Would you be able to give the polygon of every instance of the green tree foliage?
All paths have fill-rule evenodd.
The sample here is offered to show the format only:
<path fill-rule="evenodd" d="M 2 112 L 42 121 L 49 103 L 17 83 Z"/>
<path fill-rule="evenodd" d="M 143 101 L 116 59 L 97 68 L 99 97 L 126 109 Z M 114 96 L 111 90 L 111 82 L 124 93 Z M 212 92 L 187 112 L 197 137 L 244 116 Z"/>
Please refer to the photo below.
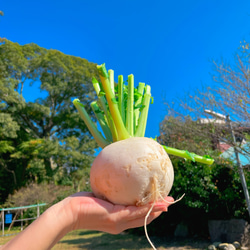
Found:
<path fill-rule="evenodd" d="M 0 46 L 0 169 L 0 202 L 4 200 L 10 192 L 30 182 L 37 182 L 52 181 L 62 184 L 73 184 L 69 177 L 73 172 L 82 171 L 91 165 L 95 151 L 96 144 L 90 135 L 85 125 L 80 119 L 72 104 L 72 98 L 79 98 L 91 115 L 90 103 L 95 97 L 91 80 L 92 76 L 98 76 L 95 64 L 81 58 L 67 55 L 55 50 L 42 48 L 35 44 L 20 45 L 5 39 L 0 39 Z M 37 99 L 24 94 L 27 88 L 31 88 L 35 92 L 40 90 L 41 96 Z"/>
<path fill-rule="evenodd" d="M 181 202 L 181 205 L 187 209 L 193 208 L 202 210 L 206 214 L 207 218 L 214 219 L 248 218 L 248 213 L 245 205 L 244 196 L 239 177 L 232 169 L 228 168 L 228 163 L 223 161 L 215 163 L 211 166 L 195 163 L 190 161 L 186 161 L 182 159 L 173 159 L 173 163 L 175 170 L 175 179 L 172 194 L 175 197 L 185 192 L 185 196 Z"/>
<path fill-rule="evenodd" d="M 53 184 L 48 184 L 44 183 L 39 185 L 34 183 L 32 183 L 25 187 L 20 188 L 19 190 L 10 195 L 9 196 L 3 205 L 3 207 L 9 208 L 10 207 L 19 207 L 31 205 L 41 203 L 46 203 L 49 207 L 57 198 L 61 196 L 65 197 L 73 193 L 71 187 L 64 186 L 60 186 Z"/>
<path fill-rule="evenodd" d="M 12 207 L 21 207 L 36 204 L 46 203 L 46 206 L 41 206 L 39 209 L 40 213 L 43 213 L 46 209 L 54 204 L 60 200 L 70 195 L 74 192 L 73 188 L 69 186 L 62 186 L 56 185 L 52 183 L 49 184 L 45 183 L 35 184 L 37 183 L 32 183 L 24 187 L 20 188 L 19 190 L 8 196 L 7 200 L 5 202 L 1 207 L 9 208 Z M 37 216 L 37 207 L 23 210 L 23 218 L 33 218 Z M 20 216 L 21 211 L 19 210 L 14 211 L 15 215 L 19 220 L 18 216 Z M 24 226 L 26 226 L 33 221 L 26 221 Z"/>
<path fill-rule="evenodd" d="M 187 126 L 185 129 L 185 133 L 198 135 L 201 138 L 210 138 L 214 144 L 221 142 L 234 146 L 240 147 L 239 142 L 241 140 L 236 140 L 237 145 L 234 143 L 228 124 L 225 120 L 217 118 L 209 114 L 205 113 L 205 110 L 210 110 L 225 116 L 229 116 L 235 133 L 236 139 L 247 139 L 246 133 L 249 134 L 250 128 L 250 94 L 249 75 L 250 55 L 249 44 L 245 41 L 240 44 L 239 49 L 235 55 L 234 61 L 230 63 L 230 64 L 224 61 L 213 61 L 213 77 L 214 83 L 210 83 L 207 87 L 194 90 L 192 90 L 191 94 L 186 94 L 181 98 L 178 97 L 178 102 L 166 103 L 168 110 L 166 121 L 167 121 L 172 117 L 179 118 L 171 121 L 173 127 L 179 125 L 178 120 L 187 123 L 191 116 L 194 123 L 195 122 L 200 121 L 202 126 Z M 240 149 L 249 157 L 250 153 L 242 148 Z M 210 125 L 210 129 L 200 129 Z"/>
<path fill-rule="evenodd" d="M 180 203 L 187 209 L 200 209 L 210 218 L 222 219 L 235 218 L 248 218 L 246 205 L 242 188 L 237 170 L 237 166 L 234 166 L 231 162 L 220 157 L 220 151 L 217 147 L 217 141 L 208 135 L 215 133 L 221 137 L 226 134 L 224 127 L 217 124 L 209 123 L 205 124 L 192 120 L 189 116 L 182 120 L 180 117 L 166 116 L 160 126 L 160 130 L 161 134 L 160 138 L 161 143 L 167 145 L 186 150 L 203 155 L 210 155 L 215 159 L 215 163 L 210 166 L 202 164 L 196 162 L 186 161 L 180 158 L 171 156 L 175 172 L 175 178 L 173 187 L 171 194 L 175 197 L 179 196 L 185 193 L 186 195 Z M 247 179 L 249 181 L 250 174 Z"/>
<path fill-rule="evenodd" d="M 186 195 L 177 203 L 170 206 L 168 213 L 164 213 L 156 220 L 148 226 L 148 231 L 150 235 L 165 236 L 173 237 L 178 224 L 183 224 L 187 225 L 189 232 L 189 236 L 202 237 L 209 237 L 208 226 L 208 219 L 220 219 L 243 218 L 248 220 L 248 213 L 241 184 L 238 173 L 234 169 L 231 162 L 218 157 L 218 151 L 212 149 L 212 145 L 211 140 L 205 140 L 202 134 L 195 133 L 196 127 L 201 125 L 188 118 L 184 121 L 179 118 L 166 117 L 161 126 L 161 136 L 159 137 L 161 144 L 172 146 L 182 149 L 186 149 L 191 152 L 197 152 L 200 154 L 209 154 L 215 159 L 215 163 L 211 165 L 202 164 L 181 158 L 170 156 L 174 169 L 174 181 L 173 186 L 169 195 L 177 199 L 184 194 Z M 130 230 L 130 232 L 144 234 L 143 229 Z M 206 129 L 214 129 L 210 126 L 205 126 L 201 128 L 206 135 Z M 186 126 L 192 126 L 194 130 L 191 134 Z M 246 178 L 250 179 L 250 172 Z"/>
<path fill-rule="evenodd" d="M 242 188 L 239 178 L 239 170 L 235 163 L 227 161 L 223 162 L 219 158 L 222 148 L 219 146 L 223 143 L 229 146 L 237 146 L 237 148 L 241 148 L 241 152 L 248 157 L 250 154 L 248 148 L 241 147 L 247 141 L 249 141 L 249 126 L 250 122 L 249 109 L 250 98 L 249 83 L 249 65 L 250 59 L 249 48 L 249 44 L 244 41 L 241 45 L 233 63 L 229 64 L 224 62 L 213 62 L 214 69 L 214 73 L 213 77 L 215 84 L 204 89 L 193 91 L 191 95 L 184 96 L 178 103 L 178 107 L 171 103 L 168 107 L 168 113 L 161 125 L 161 137 L 164 143 L 196 152 L 200 154 L 208 154 L 216 159 L 215 163 L 212 167 L 212 175 L 210 179 L 212 184 L 216 186 L 216 182 L 228 184 L 223 189 L 219 188 L 214 192 L 218 211 L 217 215 L 232 217 L 244 217 L 249 220 L 249 216 L 246 215 L 246 206 Z M 204 112 L 206 110 L 211 110 L 226 116 L 230 116 L 232 126 L 237 140 L 235 145 L 232 137 L 228 122 L 222 119 L 216 118 Z M 243 166 L 243 169 L 249 192 L 250 190 L 250 175 L 249 166 Z M 216 213 L 212 212 L 213 204 L 209 204 L 209 211 L 215 215 Z M 206 171 L 201 175 L 206 176 Z M 237 199 L 236 194 L 242 199 Z M 183 184 L 178 183 L 178 186 Z"/>
<path fill-rule="evenodd" d="M 166 116 L 160 125 L 160 136 L 159 138 L 162 144 L 175 148 L 188 150 L 189 152 L 193 152 L 200 155 L 211 155 L 216 156 L 217 152 L 212 149 L 214 149 L 213 140 L 212 138 L 207 136 L 207 131 L 212 131 L 216 128 L 211 124 L 201 124 L 198 122 L 193 120 L 188 116 L 183 119 L 180 117 Z M 198 129 L 201 133 L 196 133 Z"/>

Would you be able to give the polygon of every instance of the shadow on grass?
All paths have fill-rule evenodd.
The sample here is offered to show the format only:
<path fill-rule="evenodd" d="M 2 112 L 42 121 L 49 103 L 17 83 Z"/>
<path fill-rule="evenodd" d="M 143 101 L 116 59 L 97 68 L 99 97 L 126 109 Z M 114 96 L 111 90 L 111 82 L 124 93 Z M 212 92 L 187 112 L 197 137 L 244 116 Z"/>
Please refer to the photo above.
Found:
<path fill-rule="evenodd" d="M 94 231 L 81 230 L 79 231 L 72 232 L 66 236 L 52 249 L 55 250 L 74 249 L 91 250 L 93 249 L 98 250 L 146 250 L 150 250 L 152 249 L 145 236 L 141 236 L 125 233 L 117 235 L 112 235 L 105 233 Z M 190 239 L 162 237 L 156 237 L 152 236 L 151 239 L 156 248 L 160 250 L 164 249 L 175 250 L 197 250 L 206 249 L 209 244 L 209 242 L 203 239 Z"/>
<path fill-rule="evenodd" d="M 94 249 L 111 250 L 109 249 L 115 250 L 130 249 L 128 250 L 146 248 L 150 247 L 150 246 L 145 237 L 137 236 L 126 234 L 112 235 L 104 233 L 96 232 L 85 231 L 83 232 L 79 232 L 78 235 L 74 235 L 68 236 L 71 238 L 64 238 L 59 242 L 65 246 L 65 249 L 70 249 L 71 246 L 74 246 L 74 249 L 78 248 L 81 249 L 85 249 L 89 250 Z"/>
<path fill-rule="evenodd" d="M 93 235 L 100 234 L 104 234 L 102 232 L 98 231 L 78 231 L 77 235 L 82 236 Z"/>

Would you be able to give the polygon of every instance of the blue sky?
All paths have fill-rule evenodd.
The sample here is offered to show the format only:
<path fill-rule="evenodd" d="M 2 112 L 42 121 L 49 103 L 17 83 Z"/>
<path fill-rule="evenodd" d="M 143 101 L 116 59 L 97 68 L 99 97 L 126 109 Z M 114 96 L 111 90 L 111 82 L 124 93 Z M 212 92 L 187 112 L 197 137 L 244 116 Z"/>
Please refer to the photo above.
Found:
<path fill-rule="evenodd" d="M 140 81 L 151 85 L 155 102 L 150 107 L 146 136 L 153 137 L 159 134 L 159 124 L 164 118 L 166 111 L 163 98 L 170 103 L 174 99 L 182 98 L 186 93 L 201 87 L 213 84 L 210 74 L 212 70 L 211 60 L 219 60 L 223 58 L 228 61 L 233 61 L 233 56 L 244 39 L 249 41 L 250 25 L 250 1 L 246 0 L 211 0 L 207 1 L 199 0 L 188 0 L 171 1 L 167 0 L 153 1 L 142 0 L 110 1 L 73 0 L 69 1 L 59 0 L 30 1 L 0 0 L 0 10 L 4 11 L 4 16 L 0 18 L 0 36 L 20 44 L 35 43 L 48 49 L 56 49 L 70 55 L 78 56 L 99 64 L 105 62 L 108 69 L 114 69 L 116 79 L 119 74 L 127 75 L 134 73 L 136 83 Z M 26 92 L 26 99 L 30 98 L 30 92 Z M 37 96 L 41 95 L 38 90 Z M 34 89 L 31 94 L 34 96 Z"/>

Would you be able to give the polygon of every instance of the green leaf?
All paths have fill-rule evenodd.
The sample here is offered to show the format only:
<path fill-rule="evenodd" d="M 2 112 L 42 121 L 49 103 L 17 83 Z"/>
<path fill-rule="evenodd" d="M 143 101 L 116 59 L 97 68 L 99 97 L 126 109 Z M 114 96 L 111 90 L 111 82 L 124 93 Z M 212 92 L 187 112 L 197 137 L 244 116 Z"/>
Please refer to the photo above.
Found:
<path fill-rule="evenodd" d="M 99 96 L 105 96 L 105 92 L 101 91 L 99 92 Z"/>
<path fill-rule="evenodd" d="M 190 157 L 193 162 L 195 162 L 195 154 L 193 153 L 188 152 L 190 151 L 185 150 L 186 154 Z"/>
<path fill-rule="evenodd" d="M 111 98 L 111 101 L 114 103 L 118 104 L 118 100 L 117 102 L 116 98 Z"/>

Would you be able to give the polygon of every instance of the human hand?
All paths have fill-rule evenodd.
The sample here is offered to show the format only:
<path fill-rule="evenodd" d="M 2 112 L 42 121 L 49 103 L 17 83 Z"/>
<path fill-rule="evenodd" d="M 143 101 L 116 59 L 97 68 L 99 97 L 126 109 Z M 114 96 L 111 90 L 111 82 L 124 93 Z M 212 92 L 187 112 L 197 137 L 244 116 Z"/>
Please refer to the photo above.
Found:
<path fill-rule="evenodd" d="M 63 202 L 68 204 L 67 208 L 68 208 L 67 214 L 69 214 L 73 219 L 72 230 L 81 229 L 86 229 L 102 231 L 107 232 L 113 234 L 117 234 L 127 229 L 139 227 L 144 225 L 144 221 L 147 214 L 152 205 L 150 204 L 143 206 L 138 207 L 134 206 L 115 205 L 107 201 L 102 200 L 95 197 L 93 193 L 87 192 L 79 192 L 65 199 Z M 167 211 L 168 206 L 175 200 L 171 197 L 167 197 L 165 203 L 164 201 L 155 203 L 151 213 L 150 214 L 147 221 L 148 224 L 158 217 L 163 211 Z"/>
<path fill-rule="evenodd" d="M 37 219 L 23 231 L 0 249 L 13 250 L 11 249 L 30 250 L 36 249 L 40 250 L 51 249 L 64 235 L 73 230 L 80 229 L 85 229 L 103 231 L 113 234 L 117 234 L 127 229 L 143 226 L 145 218 L 152 206 L 152 204 L 139 207 L 133 206 L 129 206 L 115 205 L 106 201 L 94 197 L 93 193 L 85 192 L 80 192 L 68 197 L 49 208 Z M 149 223 L 160 215 L 163 211 L 167 211 L 168 206 L 174 201 L 172 197 L 167 197 L 165 202 L 156 202 L 153 207 L 147 221 Z"/>

